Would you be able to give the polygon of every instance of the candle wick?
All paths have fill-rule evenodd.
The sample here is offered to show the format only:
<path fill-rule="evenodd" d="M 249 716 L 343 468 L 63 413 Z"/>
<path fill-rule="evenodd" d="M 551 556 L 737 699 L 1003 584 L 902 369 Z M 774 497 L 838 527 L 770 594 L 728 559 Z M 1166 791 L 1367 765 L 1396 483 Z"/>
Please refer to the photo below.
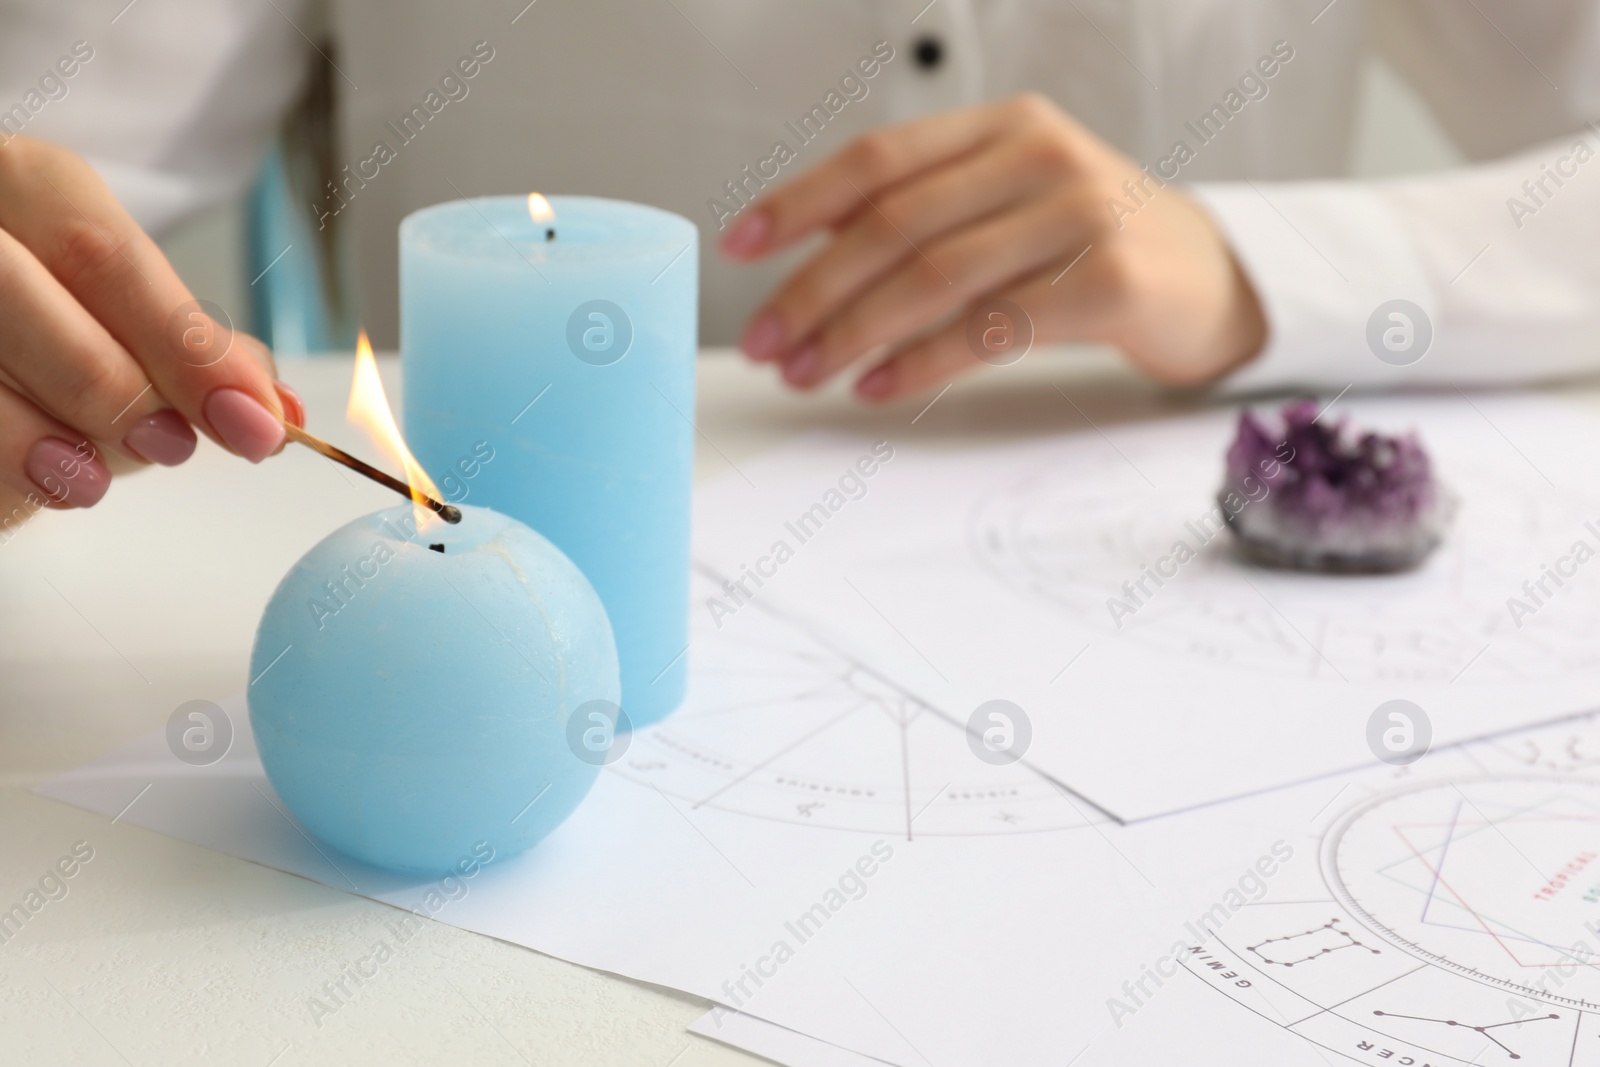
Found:
<path fill-rule="evenodd" d="M 432 550 L 442 554 L 445 552 L 445 545 L 442 543 L 431 543 L 428 547 Z"/>
<path fill-rule="evenodd" d="M 554 228 L 547 228 L 545 234 L 547 242 L 555 240 L 556 232 Z"/>

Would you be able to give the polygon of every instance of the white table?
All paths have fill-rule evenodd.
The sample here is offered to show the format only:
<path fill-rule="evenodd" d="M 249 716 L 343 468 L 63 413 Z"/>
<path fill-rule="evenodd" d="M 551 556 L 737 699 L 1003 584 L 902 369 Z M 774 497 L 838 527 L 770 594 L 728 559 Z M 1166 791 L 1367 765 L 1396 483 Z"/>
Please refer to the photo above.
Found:
<path fill-rule="evenodd" d="M 205 442 L 186 467 L 128 475 L 87 514 L 43 514 L 0 550 L 0 911 L 10 907 L 79 840 L 91 843 L 95 857 L 0 950 L 0 1064 L 145 1064 L 546 1063 L 697 1067 L 764 1062 L 684 1032 L 708 1006 L 696 998 L 599 973 L 434 922 L 345 1006 L 316 1025 L 307 1002 L 377 939 L 393 908 L 33 796 L 29 787 L 162 727 L 178 704 L 197 698 L 220 700 L 242 690 L 255 622 L 276 581 L 309 545 L 349 518 L 395 502 L 392 496 L 299 447 L 254 469 Z M 802 429 L 821 426 L 956 446 L 1054 429 L 1095 427 L 1114 438 L 1119 424 L 1204 403 L 1135 381 L 1102 351 L 1037 352 L 1015 367 L 989 368 L 960 382 L 924 411 L 927 398 L 876 411 L 856 404 L 841 390 L 800 398 L 778 387 L 773 373 L 722 351 L 702 357 L 697 472 L 708 478 Z M 311 430 L 374 459 L 374 449 L 342 421 L 350 361 L 330 358 L 285 364 L 282 374 L 307 400 Z M 382 361 L 396 406 L 397 365 Z"/>

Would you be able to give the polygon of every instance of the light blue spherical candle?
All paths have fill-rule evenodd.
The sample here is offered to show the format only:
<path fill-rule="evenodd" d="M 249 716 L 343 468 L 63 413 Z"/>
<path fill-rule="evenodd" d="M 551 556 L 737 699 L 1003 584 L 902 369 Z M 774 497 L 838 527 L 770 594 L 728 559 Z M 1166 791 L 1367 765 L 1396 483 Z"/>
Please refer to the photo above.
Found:
<path fill-rule="evenodd" d="M 409 504 L 356 519 L 315 545 L 282 580 L 262 616 L 251 658 L 250 720 L 266 775 L 288 809 L 309 831 L 341 851 L 381 867 L 431 875 L 445 873 L 486 841 L 501 858 L 526 850 L 568 817 L 593 784 L 600 760 L 579 758 L 567 737 L 573 711 L 593 700 L 614 708 L 620 697 L 617 649 L 602 602 L 578 568 L 544 537 L 504 514 L 466 505 L 459 525 L 418 518 Z"/>

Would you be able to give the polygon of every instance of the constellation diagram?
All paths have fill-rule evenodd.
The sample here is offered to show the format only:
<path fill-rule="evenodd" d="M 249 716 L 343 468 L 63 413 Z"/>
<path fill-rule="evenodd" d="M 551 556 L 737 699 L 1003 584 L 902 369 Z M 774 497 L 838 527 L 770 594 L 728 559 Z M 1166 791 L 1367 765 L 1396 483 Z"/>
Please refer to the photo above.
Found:
<path fill-rule="evenodd" d="M 1147 427 L 1118 445 L 1128 461 L 1108 463 L 1093 441 L 1064 441 L 1037 470 L 1020 473 L 975 503 L 968 519 L 968 551 L 997 581 L 1111 634 L 1208 663 L 1295 678 L 1323 678 L 1344 684 L 1327 663 L 1351 681 L 1449 682 L 1471 663 L 1474 680 L 1519 680 L 1600 669 L 1600 657 L 1585 636 L 1600 628 L 1600 583 L 1545 584 L 1553 605 L 1533 619 L 1513 620 L 1506 602 L 1529 578 L 1542 579 L 1539 564 L 1568 549 L 1600 502 L 1557 494 L 1512 465 L 1484 464 L 1455 487 L 1462 499 L 1454 527 L 1439 551 L 1416 572 L 1384 576 L 1327 576 L 1270 571 L 1244 565 L 1234 556 L 1230 535 L 1205 520 L 1221 478 L 1220 459 L 1230 426 L 1218 419 L 1215 448 L 1196 448 L 1194 428 Z M 1145 572 L 1182 540 L 1197 554 L 1159 584 Z M 1112 597 L 1138 610 L 1114 620 L 1106 605 Z"/>
<path fill-rule="evenodd" d="M 698 612 L 690 654 L 697 658 L 686 705 L 661 725 L 639 733 L 610 771 L 659 790 L 689 805 L 818 828 L 918 837 L 1020 834 L 1081 828 L 1106 816 L 1021 762 L 994 766 L 975 757 L 964 725 L 758 601 L 716 627 Z M 695 574 L 695 603 L 702 603 L 718 586 L 703 573 Z"/>
<path fill-rule="evenodd" d="M 1246 946 L 1246 951 L 1253 953 L 1266 964 L 1288 968 L 1311 961 L 1344 948 L 1362 948 L 1377 955 L 1381 950 L 1364 944 L 1340 926 L 1340 919 L 1335 917 L 1320 926 L 1300 932 L 1266 939 L 1256 944 Z M 1273 958 L 1281 952 L 1286 955 L 1305 953 L 1289 959 Z M 1262 950 L 1268 945 L 1277 945 L 1276 949 Z"/>
<path fill-rule="evenodd" d="M 1564 773 L 1580 772 L 1600 767 L 1600 740 L 1591 733 L 1579 730 L 1563 733 L 1544 733 L 1504 738 L 1493 742 L 1494 748 L 1503 755 L 1530 770 Z"/>
<path fill-rule="evenodd" d="M 1555 1013 L 1528 1019 L 1516 1019 L 1481 1025 L 1460 1022 L 1453 1019 L 1437 1019 L 1421 1016 L 1412 1016 L 1378 1010 L 1373 1010 L 1373 1016 L 1411 1020 L 1439 1024 L 1453 1027 L 1461 1026 L 1480 1034 L 1503 1051 L 1510 1059 L 1517 1060 L 1523 1057 L 1489 1031 L 1504 1027 L 1520 1026 L 1527 1023 L 1559 1019 L 1560 1015 Z"/>
<path fill-rule="evenodd" d="M 1600 726 L 1591 718 L 1523 739 L 1533 744 L 1481 744 L 1458 766 L 1487 768 L 1472 778 L 1406 782 L 1353 803 L 1333 820 L 1315 852 L 1287 865 L 1264 898 L 1248 906 L 1184 964 L 1189 975 L 1249 1010 L 1249 1019 L 1280 1028 L 1355 1063 L 1484 1064 L 1517 1061 L 1560 1067 L 1600 1066 L 1600 779 L 1522 771 L 1530 756 L 1591 751 L 1600 740 Z"/>

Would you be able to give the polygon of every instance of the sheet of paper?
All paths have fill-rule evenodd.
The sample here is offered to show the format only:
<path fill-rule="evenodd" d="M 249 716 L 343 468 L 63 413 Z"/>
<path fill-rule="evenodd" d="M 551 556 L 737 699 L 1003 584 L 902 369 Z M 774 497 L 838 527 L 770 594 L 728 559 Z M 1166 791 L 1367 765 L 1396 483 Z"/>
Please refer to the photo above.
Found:
<path fill-rule="evenodd" d="M 49 783 L 40 793 L 589 966 L 692 992 L 823 1041 L 905 1067 L 925 1063 L 1056 1064 L 1108 1026 L 1105 997 L 1183 929 L 1197 887 L 1236 880 L 1274 837 L 1308 821 L 1333 791 L 1328 783 L 1129 828 L 1117 827 L 1022 763 L 996 765 L 978 757 L 966 731 L 872 670 L 760 605 L 751 605 L 737 632 L 702 622 L 695 638 L 690 702 L 670 720 L 634 738 L 572 818 L 531 853 L 465 878 L 429 883 L 367 868 L 312 841 L 289 819 L 263 776 L 237 703 L 234 747 L 221 762 L 200 769 L 178 761 L 159 734 Z"/>
<path fill-rule="evenodd" d="M 1235 416 L 1224 412 L 1140 425 L 1090 427 L 1048 439 L 959 451 L 813 435 L 747 463 L 697 497 L 698 551 L 733 583 L 694 609 L 735 636 L 755 603 L 774 604 L 833 633 L 852 651 L 958 722 L 992 699 L 1021 706 L 1031 722 L 1030 761 L 1120 818 L 1133 821 L 1373 763 L 1367 722 L 1380 704 L 1402 698 L 1422 707 L 1437 745 L 1586 710 L 1600 700 L 1600 562 L 1600 493 L 1588 465 L 1600 448 L 1600 417 L 1552 399 L 1452 395 L 1340 402 L 1327 416 L 1389 431 L 1418 430 L 1461 506 L 1448 540 L 1421 569 L 1404 575 L 1335 577 L 1268 571 L 1239 564 L 1212 513 Z M 1195 550 L 1195 559 L 1177 563 L 1179 542 Z"/>
<path fill-rule="evenodd" d="M 1067 1048 L 1059 1061 L 1090 1067 L 1209 1062 L 1314 1067 L 1331 1063 L 1585 1067 L 1600 1063 L 1600 719 L 1589 716 L 1567 724 L 1429 756 L 1415 767 L 1348 778 L 1318 818 L 1293 837 L 1293 855 L 1238 910 L 1148 960 L 1106 999 L 1110 1028 L 1081 1051 Z M 707 1016 L 691 1029 L 794 1067 L 874 1067 L 874 1061 L 758 1019 Z M 1193 912 L 1209 907 L 1197 891 Z"/>
<path fill-rule="evenodd" d="M 843 1048 L 747 1014 L 731 1014 L 714 1011 L 690 1024 L 689 1031 L 791 1067 L 881 1067 L 888 1062 Z"/>
<path fill-rule="evenodd" d="M 1115 1036 L 1084 1056 L 1083 1067 L 1172 1062 L 1199 1042 L 1224 1041 L 1237 1062 L 1315 1065 L 1336 1054 L 1359 1063 L 1585 1065 L 1600 1063 L 1600 720 L 1587 720 L 1430 759 L 1411 773 L 1366 780 L 1341 797 L 1322 832 L 1307 840 L 1262 898 L 1239 911 Z"/>

